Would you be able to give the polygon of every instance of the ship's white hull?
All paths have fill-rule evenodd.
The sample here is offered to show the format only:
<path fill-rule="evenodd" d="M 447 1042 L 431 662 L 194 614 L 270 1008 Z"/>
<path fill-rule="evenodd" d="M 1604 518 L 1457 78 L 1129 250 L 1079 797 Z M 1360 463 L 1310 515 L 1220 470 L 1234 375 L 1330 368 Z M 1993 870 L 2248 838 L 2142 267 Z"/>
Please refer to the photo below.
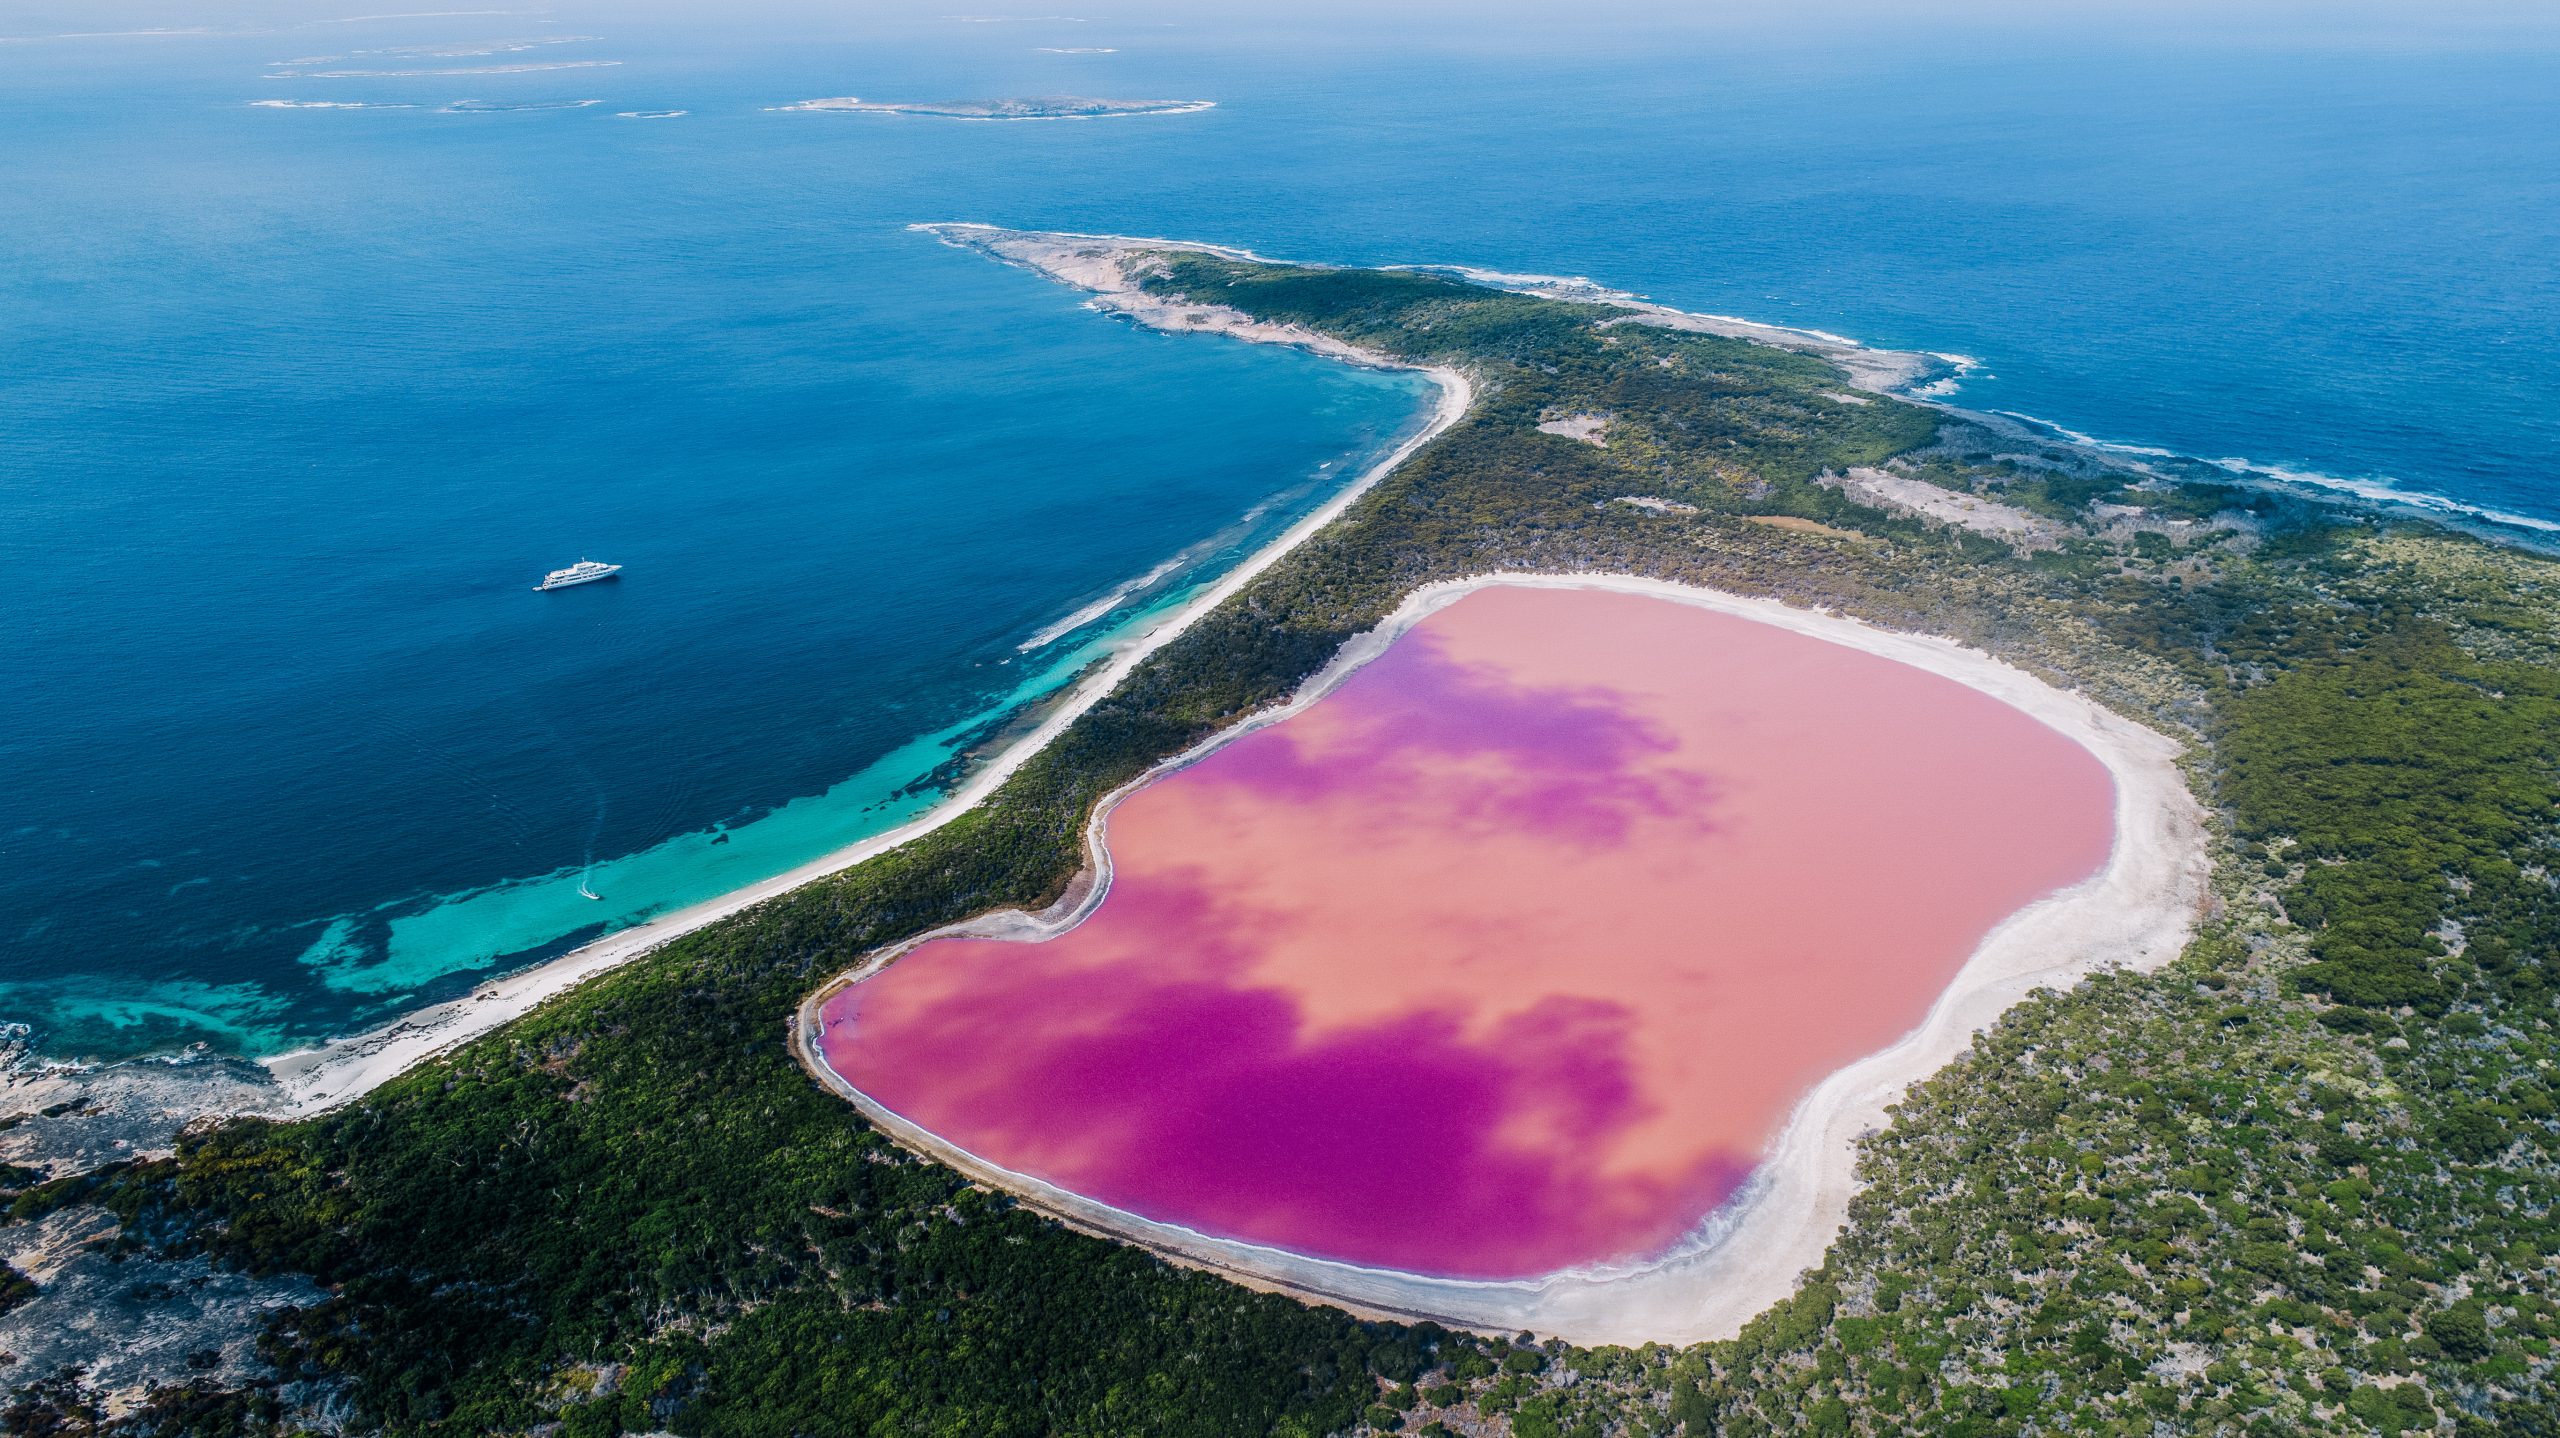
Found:
<path fill-rule="evenodd" d="M 599 582 L 618 577 L 618 569 L 606 573 L 587 575 L 570 578 L 548 579 L 534 587 L 537 593 Z"/>

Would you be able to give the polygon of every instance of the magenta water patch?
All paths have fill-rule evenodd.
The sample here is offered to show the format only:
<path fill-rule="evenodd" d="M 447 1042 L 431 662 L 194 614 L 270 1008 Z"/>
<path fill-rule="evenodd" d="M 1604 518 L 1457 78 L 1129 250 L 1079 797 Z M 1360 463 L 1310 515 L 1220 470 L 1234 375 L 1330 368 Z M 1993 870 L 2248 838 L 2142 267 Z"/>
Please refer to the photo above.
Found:
<path fill-rule="evenodd" d="M 1145 1217 L 1338 1261 L 1456 1277 L 1520 1277 L 1660 1251 L 1732 1193 L 1797 1100 L 1826 1074 L 1914 1028 L 1968 953 L 2008 913 L 2101 867 L 2111 834 L 2112 786 L 2094 756 L 2020 712 L 1952 681 L 1818 639 L 1661 600 L 1594 591 L 1494 588 L 1433 615 L 1320 703 L 1139 791 L 1109 819 L 1112 891 L 1085 923 L 1050 942 L 937 939 L 827 1001 L 821 1050 L 837 1073 L 890 1109 L 980 1157 Z"/>

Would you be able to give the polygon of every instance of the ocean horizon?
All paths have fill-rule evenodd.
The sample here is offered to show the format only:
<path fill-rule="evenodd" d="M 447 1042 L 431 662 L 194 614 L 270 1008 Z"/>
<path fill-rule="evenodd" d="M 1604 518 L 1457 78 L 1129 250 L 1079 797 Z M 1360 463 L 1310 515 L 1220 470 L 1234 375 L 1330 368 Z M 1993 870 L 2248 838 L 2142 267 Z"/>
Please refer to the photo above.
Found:
<path fill-rule="evenodd" d="M 166 3 L 17 14 L 0 50 L 5 299 L 0 414 L 0 662 L 15 717 L 1 736 L 0 1014 L 49 1055 L 113 1058 L 188 1045 L 265 1055 L 382 1020 L 634 922 L 789 869 L 919 813 L 990 735 L 1312 509 L 1422 420 L 1428 384 L 1286 350 L 1142 331 L 1082 309 L 1077 295 L 908 229 L 945 219 L 1222 242 L 1289 259 L 1577 275 L 1674 305 L 1941 355 L 1960 370 L 1946 399 L 2069 438 L 2560 533 L 2560 337 L 2529 318 L 2560 311 L 2560 29 L 2306 31 L 2235 50 L 2133 25 L 1884 27 L 1863 44 L 1817 48 L 1795 33 L 1595 21 L 1577 33 L 1337 16 L 951 18 L 919 6 L 854 16 L 753 9 L 720 28 L 591 6 L 367 18 L 305 4 L 226 13 Z M 1212 106 L 1031 122 L 783 108 L 829 96 L 937 104 L 1065 94 Z M 614 583 L 536 595 L 534 580 L 583 556 L 627 565 Z"/>

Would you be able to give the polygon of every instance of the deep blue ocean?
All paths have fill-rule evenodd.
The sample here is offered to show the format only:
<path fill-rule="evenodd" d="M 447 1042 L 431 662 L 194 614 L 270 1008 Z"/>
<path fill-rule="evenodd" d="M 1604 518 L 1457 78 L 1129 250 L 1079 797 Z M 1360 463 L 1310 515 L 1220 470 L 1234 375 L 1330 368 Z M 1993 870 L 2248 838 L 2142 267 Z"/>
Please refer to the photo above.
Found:
<path fill-rule="evenodd" d="M 1135 331 L 1047 283 L 906 230 L 939 219 L 1208 239 L 1317 261 L 1455 263 L 1586 276 L 1674 303 L 1976 360 L 1956 399 L 2100 438 L 2560 522 L 2560 20 L 2543 7 L 2092 6 L 2065 19 L 2022 6 L 1601 7 L 1573 14 L 1477 7 L 1038 7 L 550 4 L 380 17 L 355 4 L 105 3 L 0 5 L 0 1019 L 31 1024 L 48 1052 L 111 1055 L 189 1042 L 267 1053 L 383 1017 L 645 916 L 783 870 L 915 813 L 938 765 L 1312 506 L 1420 419 L 1425 386 L 1264 347 Z M 961 101 L 1060 94 L 1216 101 L 1197 114 L 1015 124 L 772 109 L 814 97 Z M 535 595 L 534 579 L 581 556 L 627 565 L 615 583 Z"/>

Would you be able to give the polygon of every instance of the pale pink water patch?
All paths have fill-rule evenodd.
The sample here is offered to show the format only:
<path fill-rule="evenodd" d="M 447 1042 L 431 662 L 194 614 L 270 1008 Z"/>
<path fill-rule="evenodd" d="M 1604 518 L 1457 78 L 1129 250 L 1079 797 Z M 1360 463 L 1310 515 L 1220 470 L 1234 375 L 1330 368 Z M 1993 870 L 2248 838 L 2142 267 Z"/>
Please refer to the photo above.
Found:
<path fill-rule="evenodd" d="M 1108 820 L 1116 878 L 1097 912 L 1049 942 L 936 939 L 826 1002 L 821 1050 L 837 1074 L 891 1110 L 983 1158 L 1143 1217 L 1328 1259 L 1452 1277 L 1516 1278 L 1666 1249 L 1737 1188 L 1797 1101 L 1826 1075 L 1913 1030 L 1972 950 L 2007 915 L 2102 868 L 2112 832 L 2112 780 L 2093 754 L 2014 707 L 1927 671 L 1765 624 L 1628 593 L 1492 587 L 1429 617 L 1321 702 L 1134 793 Z"/>

